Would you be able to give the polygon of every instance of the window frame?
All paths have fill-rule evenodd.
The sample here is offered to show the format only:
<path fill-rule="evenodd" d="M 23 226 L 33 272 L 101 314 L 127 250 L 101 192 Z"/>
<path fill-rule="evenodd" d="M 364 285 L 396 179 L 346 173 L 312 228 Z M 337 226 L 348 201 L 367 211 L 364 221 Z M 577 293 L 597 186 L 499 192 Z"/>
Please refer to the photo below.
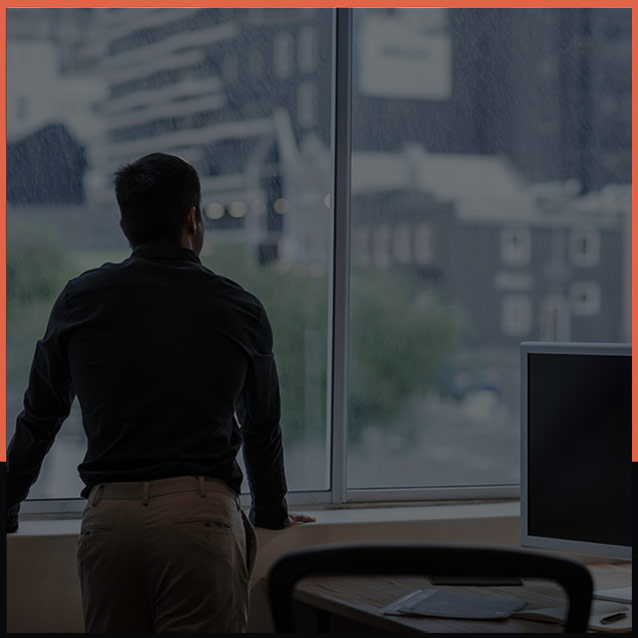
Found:
<path fill-rule="evenodd" d="M 330 505 L 338 507 L 363 503 L 467 501 L 519 499 L 521 484 L 429 486 L 398 488 L 347 488 L 348 381 L 348 363 L 351 236 L 350 222 L 352 102 L 353 64 L 353 8 L 337 8 L 333 10 L 331 130 L 331 144 L 333 164 L 333 179 L 331 199 L 333 205 L 329 284 L 328 335 L 327 423 L 330 488 L 326 490 L 289 492 L 287 498 L 289 505 Z M 82 498 L 37 498 L 22 502 L 21 512 L 25 514 L 75 518 L 84 508 L 86 500 Z M 242 505 L 249 505 L 249 494 L 241 494 Z"/>
<path fill-rule="evenodd" d="M 575 268 L 589 269 L 594 268 L 599 264 L 600 260 L 601 240 L 600 229 L 583 225 L 571 229 L 569 236 L 569 245 L 571 262 Z M 582 243 L 585 239 L 587 248 L 583 250 Z"/>

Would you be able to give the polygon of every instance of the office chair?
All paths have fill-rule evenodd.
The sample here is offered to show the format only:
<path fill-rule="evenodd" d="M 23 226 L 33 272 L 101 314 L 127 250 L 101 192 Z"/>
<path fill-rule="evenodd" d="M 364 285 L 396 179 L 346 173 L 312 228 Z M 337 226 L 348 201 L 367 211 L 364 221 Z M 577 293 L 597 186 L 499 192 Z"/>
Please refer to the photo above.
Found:
<path fill-rule="evenodd" d="M 564 588 L 569 602 L 564 632 L 585 633 L 588 624 L 593 588 L 591 575 L 584 565 L 573 560 L 526 550 L 443 544 L 412 544 L 385 543 L 381 544 L 344 544 L 313 547 L 284 554 L 275 561 L 268 575 L 268 592 L 275 629 L 278 633 L 295 631 L 292 615 L 292 594 L 295 583 L 303 577 L 313 575 L 384 574 L 497 577 L 517 577 L 540 578 L 555 581 Z"/>

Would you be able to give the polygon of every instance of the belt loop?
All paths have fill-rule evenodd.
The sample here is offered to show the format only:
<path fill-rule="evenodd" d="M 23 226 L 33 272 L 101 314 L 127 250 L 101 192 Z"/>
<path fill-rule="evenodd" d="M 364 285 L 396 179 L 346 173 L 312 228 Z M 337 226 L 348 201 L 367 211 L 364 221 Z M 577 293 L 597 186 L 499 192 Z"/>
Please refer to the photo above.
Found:
<path fill-rule="evenodd" d="M 95 489 L 92 496 L 91 501 L 91 505 L 94 506 L 99 502 L 101 493 L 103 488 L 103 484 L 98 484 Z"/>
<path fill-rule="evenodd" d="M 150 495 L 150 483 L 148 482 L 144 482 L 143 485 L 143 505 L 148 507 Z"/>
<path fill-rule="evenodd" d="M 204 498 L 205 496 L 206 498 L 206 492 L 205 481 L 204 476 L 198 476 L 198 480 L 200 496 Z"/>

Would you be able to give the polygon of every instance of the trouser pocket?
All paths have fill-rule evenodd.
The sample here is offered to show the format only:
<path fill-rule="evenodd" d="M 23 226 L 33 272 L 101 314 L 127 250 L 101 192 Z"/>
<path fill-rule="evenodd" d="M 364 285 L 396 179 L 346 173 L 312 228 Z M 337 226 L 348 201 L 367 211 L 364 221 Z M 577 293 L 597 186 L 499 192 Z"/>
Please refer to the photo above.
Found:
<path fill-rule="evenodd" d="M 252 572 L 256 559 L 257 547 L 257 543 L 256 534 L 253 526 L 243 510 L 240 509 L 240 511 L 244 527 L 246 542 L 246 555 L 249 579 Z"/>

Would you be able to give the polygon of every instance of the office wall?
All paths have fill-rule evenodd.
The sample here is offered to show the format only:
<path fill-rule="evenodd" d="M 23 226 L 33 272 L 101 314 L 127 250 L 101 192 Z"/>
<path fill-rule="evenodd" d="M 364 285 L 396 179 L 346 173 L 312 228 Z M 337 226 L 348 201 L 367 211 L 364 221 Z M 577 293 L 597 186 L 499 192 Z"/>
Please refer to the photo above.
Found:
<path fill-rule="evenodd" d="M 264 584 L 269 567 L 278 555 L 307 546 L 329 543 L 365 541 L 396 541 L 469 542 L 515 546 L 519 545 L 519 517 L 506 515 L 492 517 L 376 522 L 318 523 L 298 526 L 281 532 L 258 530 L 258 555 L 253 576 L 248 631 L 256 633 L 272 631 Z M 83 633 L 79 585 L 75 562 L 75 546 L 77 535 L 67 533 L 56 535 L 26 535 L 8 536 L 7 543 L 8 573 L 7 603 L 9 632 L 58 633 Z"/>

